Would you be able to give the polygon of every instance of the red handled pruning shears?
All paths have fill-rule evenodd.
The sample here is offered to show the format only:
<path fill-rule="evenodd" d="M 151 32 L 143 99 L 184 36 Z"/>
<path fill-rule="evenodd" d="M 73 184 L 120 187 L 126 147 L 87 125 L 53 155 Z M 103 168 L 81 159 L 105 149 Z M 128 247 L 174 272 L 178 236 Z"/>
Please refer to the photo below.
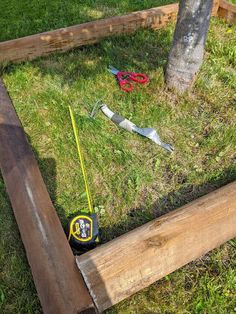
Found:
<path fill-rule="evenodd" d="M 133 81 L 142 84 L 147 84 L 145 83 L 149 82 L 149 78 L 144 74 L 132 72 L 126 72 L 120 71 L 112 66 L 109 66 L 108 70 L 117 77 L 118 82 L 121 88 L 122 89 L 127 92 L 133 91 L 134 87 L 131 81 Z"/>

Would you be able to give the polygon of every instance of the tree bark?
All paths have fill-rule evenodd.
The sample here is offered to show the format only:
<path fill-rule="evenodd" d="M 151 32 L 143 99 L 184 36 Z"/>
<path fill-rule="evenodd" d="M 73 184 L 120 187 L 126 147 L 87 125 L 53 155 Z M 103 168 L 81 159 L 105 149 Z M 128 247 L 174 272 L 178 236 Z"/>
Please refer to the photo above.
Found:
<path fill-rule="evenodd" d="M 213 2 L 213 0 L 181 0 L 180 2 L 179 9 L 172 47 L 170 52 L 165 76 L 166 82 L 168 87 L 176 89 L 177 91 L 181 93 L 189 89 L 194 81 L 195 76 L 201 65 L 203 60 L 204 48 L 207 35 Z"/>

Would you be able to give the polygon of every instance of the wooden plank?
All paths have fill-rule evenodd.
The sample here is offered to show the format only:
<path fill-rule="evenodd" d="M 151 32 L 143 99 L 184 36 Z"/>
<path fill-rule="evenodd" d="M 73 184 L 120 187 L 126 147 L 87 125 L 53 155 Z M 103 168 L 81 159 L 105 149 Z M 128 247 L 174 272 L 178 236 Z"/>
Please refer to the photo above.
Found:
<path fill-rule="evenodd" d="M 229 11 L 233 11 L 231 12 L 236 13 L 236 5 L 232 3 L 227 2 L 229 1 L 223 0 L 219 0 L 219 8 L 223 8 Z"/>
<path fill-rule="evenodd" d="M 81 275 L 76 265 L 75 260 L 55 210 L 50 199 L 37 164 L 20 122 L 2 81 L 0 79 L 0 166 L 7 190 L 24 245 L 34 280 L 35 284 L 44 313 L 49 314 L 56 314 L 95 313 L 97 312 Z"/>
<path fill-rule="evenodd" d="M 192 202 L 175 211 L 171 212 L 109 242 L 81 256 L 77 257 L 77 264 L 83 275 L 92 296 L 99 310 L 102 311 L 126 298 L 186 264 L 196 259 L 222 244 L 228 240 L 236 236 L 236 181 Z"/>
<path fill-rule="evenodd" d="M 168 22 L 176 20 L 178 9 L 178 3 L 168 5 L 131 13 L 131 14 L 104 19 L 69 27 L 34 35 L 21 38 L 0 43 L 0 63 L 15 62 L 19 62 L 27 60 L 31 60 L 38 57 L 48 55 L 53 52 L 63 52 L 76 47 L 95 43 L 104 38 L 115 35 L 134 32 L 140 28 L 147 28 L 158 29 L 164 27 Z M 216 15 L 218 8 L 218 0 L 214 2 L 212 14 Z"/>
<path fill-rule="evenodd" d="M 219 17 L 224 18 L 227 22 L 232 23 L 236 23 L 236 5 L 230 3 L 224 0 L 220 0 L 218 14 Z"/>
<path fill-rule="evenodd" d="M 212 16 L 217 16 L 218 13 L 219 5 L 220 0 L 214 0 L 213 3 L 212 12 Z"/>

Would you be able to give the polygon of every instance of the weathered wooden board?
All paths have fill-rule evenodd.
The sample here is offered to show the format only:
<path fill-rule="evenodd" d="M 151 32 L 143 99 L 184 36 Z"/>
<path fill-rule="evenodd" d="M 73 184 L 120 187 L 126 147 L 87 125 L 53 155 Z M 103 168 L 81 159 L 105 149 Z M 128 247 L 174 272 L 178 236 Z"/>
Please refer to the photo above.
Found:
<path fill-rule="evenodd" d="M 178 9 L 178 4 L 177 3 L 164 6 L 136 12 L 122 16 L 118 16 L 60 29 L 17 39 L 3 42 L 0 43 L 0 63 L 9 62 L 18 62 L 26 60 L 30 60 L 40 56 L 45 56 L 53 52 L 63 52 L 76 47 L 95 43 L 106 37 L 127 33 L 131 33 L 140 28 L 149 28 L 156 29 L 164 27 L 168 22 L 176 20 Z M 216 16 L 218 8 L 218 0 L 215 0 L 212 14 Z"/>
<path fill-rule="evenodd" d="M 50 199 L 41 175 L 38 166 L 19 120 L 6 90 L 2 81 L 0 79 L 0 166 L 1 170 L 19 229 L 33 276 L 36 288 L 45 314 L 54 314 L 97 313 L 86 286 L 80 273 L 58 217 Z"/>
<path fill-rule="evenodd" d="M 192 202 L 179 209 L 152 221 L 97 248 L 76 258 L 78 266 L 81 271 L 96 305 L 100 311 L 104 310 L 144 288 L 161 278 L 188 263 L 198 258 L 219 245 L 236 236 L 236 181 Z"/>
<path fill-rule="evenodd" d="M 236 23 L 236 5 L 228 2 L 224 0 L 220 0 L 218 14 L 218 16 L 224 18 L 227 22 L 232 23 Z"/>

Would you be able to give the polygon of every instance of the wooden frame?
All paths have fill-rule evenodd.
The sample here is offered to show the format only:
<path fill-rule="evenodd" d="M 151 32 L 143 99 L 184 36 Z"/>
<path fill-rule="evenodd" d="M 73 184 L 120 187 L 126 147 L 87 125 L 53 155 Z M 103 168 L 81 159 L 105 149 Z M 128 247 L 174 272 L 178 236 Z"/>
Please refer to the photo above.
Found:
<path fill-rule="evenodd" d="M 232 183 L 193 202 L 179 209 L 150 222 L 112 241 L 76 258 L 77 266 L 43 181 L 31 149 L 7 92 L 0 79 L 0 166 L 25 248 L 44 313 L 82 313 L 94 313 L 101 312 L 180 267 L 236 236 L 236 182 Z M 53 52 L 66 50 L 86 44 L 94 43 L 105 37 L 134 31 L 141 27 L 160 28 L 176 18 L 178 8 L 177 4 L 161 7 L 133 13 L 123 16 L 92 22 L 0 43 L 0 62 L 18 62 L 46 55 Z M 230 22 L 235 22 L 236 6 L 228 4 L 223 0 L 214 2 L 212 14 L 222 16 Z"/>

